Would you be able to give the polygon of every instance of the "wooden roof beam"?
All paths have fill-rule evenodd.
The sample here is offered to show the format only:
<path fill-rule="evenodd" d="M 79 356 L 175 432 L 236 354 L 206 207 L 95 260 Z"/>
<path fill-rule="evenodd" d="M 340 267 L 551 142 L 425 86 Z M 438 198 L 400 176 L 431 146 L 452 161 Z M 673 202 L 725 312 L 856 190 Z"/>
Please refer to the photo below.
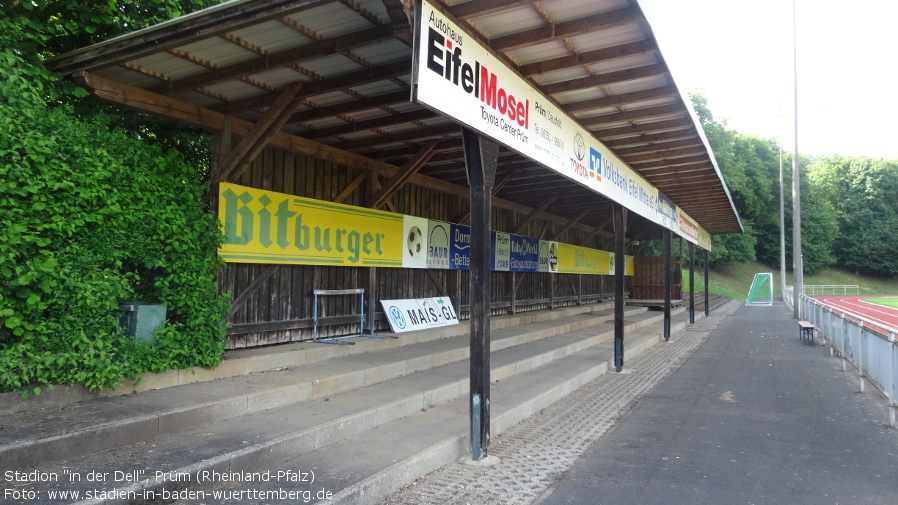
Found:
<path fill-rule="evenodd" d="M 558 231 L 548 240 L 557 240 L 560 236 L 582 220 L 593 208 L 589 206 L 582 210 L 575 216 L 570 220 Z"/>
<path fill-rule="evenodd" d="M 582 238 L 579 244 L 581 246 L 585 246 L 588 242 L 590 240 L 601 233 L 611 222 L 612 218 L 609 217 L 596 226 L 592 231 Z"/>
<path fill-rule="evenodd" d="M 366 69 L 356 72 L 320 81 L 306 83 L 300 96 L 306 98 L 327 93 L 387 79 L 407 74 L 411 71 L 407 60 L 381 65 L 371 69 Z M 254 108 L 260 108 L 269 105 L 275 98 L 273 94 L 267 93 L 261 95 L 242 100 L 226 103 L 213 109 L 226 114 Z"/>
<path fill-rule="evenodd" d="M 210 178 L 211 183 L 238 179 L 246 169 L 265 147 L 273 136 L 279 131 L 289 117 L 302 102 L 297 96 L 303 84 L 297 84 L 285 87 L 276 100 L 263 116 L 241 140 L 235 148 L 230 152 Z"/>
<path fill-rule="evenodd" d="M 334 136 L 401 124 L 432 118 L 434 117 L 434 113 L 426 109 L 403 113 L 391 114 L 376 118 L 366 120 L 351 122 L 343 125 L 325 128 L 310 131 L 303 134 L 305 138 L 316 139 Z"/>
<path fill-rule="evenodd" d="M 379 40 L 385 40 L 394 37 L 391 25 L 380 25 L 369 29 L 311 43 L 306 45 L 227 66 L 180 79 L 169 81 L 148 89 L 159 94 L 171 94 L 207 86 L 242 77 L 274 68 L 287 66 L 305 59 L 326 55 L 360 46 Z"/>
<path fill-rule="evenodd" d="M 400 188 L 406 183 L 411 176 L 417 173 L 420 169 L 429 159 L 434 152 L 437 142 L 433 141 L 421 147 L 416 155 L 410 160 L 392 177 L 383 186 L 371 199 L 367 206 L 371 208 L 378 209 Z"/>
<path fill-rule="evenodd" d="M 536 218 L 540 214 L 548 208 L 558 197 L 558 195 L 552 195 L 547 199 L 538 207 L 533 209 L 529 215 L 525 217 L 523 221 L 517 225 L 513 233 L 516 234 L 520 233 L 524 228 L 524 227 Z"/>
<path fill-rule="evenodd" d="M 355 149 L 374 146 L 381 144 L 387 144 L 406 141 L 412 141 L 425 138 L 429 141 L 433 137 L 439 137 L 452 134 L 457 134 L 461 131 L 458 125 L 450 125 L 427 128 L 421 128 L 405 132 L 378 136 L 354 141 L 350 141 L 337 145 L 338 148 L 345 150 Z"/>

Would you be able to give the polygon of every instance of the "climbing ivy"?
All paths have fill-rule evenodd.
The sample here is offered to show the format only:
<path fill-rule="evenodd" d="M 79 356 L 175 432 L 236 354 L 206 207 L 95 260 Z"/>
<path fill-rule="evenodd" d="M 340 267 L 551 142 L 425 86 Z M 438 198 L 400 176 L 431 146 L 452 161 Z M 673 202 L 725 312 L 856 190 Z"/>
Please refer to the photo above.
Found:
<path fill-rule="evenodd" d="M 73 104 L 86 93 L 59 81 L 43 67 L 37 53 L 24 50 L 29 41 L 18 24 L 0 18 L 0 260 L 0 391 L 40 392 L 40 386 L 50 384 L 81 384 L 91 389 L 111 387 L 142 372 L 194 366 L 217 366 L 223 353 L 227 300 L 218 296 L 215 279 L 220 265 L 215 252 L 222 238 L 204 204 L 203 168 L 187 162 L 180 152 L 144 141 L 132 132 L 112 127 L 112 121 L 102 113 L 79 117 Z M 152 343 L 139 343 L 125 336 L 117 321 L 121 301 L 139 298 L 166 304 L 169 318 Z"/>

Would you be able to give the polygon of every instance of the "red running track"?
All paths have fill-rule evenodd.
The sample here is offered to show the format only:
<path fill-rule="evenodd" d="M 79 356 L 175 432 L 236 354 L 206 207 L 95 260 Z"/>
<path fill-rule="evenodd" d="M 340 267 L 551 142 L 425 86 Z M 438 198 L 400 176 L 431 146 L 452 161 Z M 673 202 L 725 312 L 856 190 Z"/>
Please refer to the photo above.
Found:
<path fill-rule="evenodd" d="M 881 297 L 881 295 L 832 295 L 828 296 L 814 296 L 813 298 L 825 305 L 855 314 L 880 325 L 888 329 L 898 330 L 898 310 L 863 301 L 862 298 L 868 298 Z"/>

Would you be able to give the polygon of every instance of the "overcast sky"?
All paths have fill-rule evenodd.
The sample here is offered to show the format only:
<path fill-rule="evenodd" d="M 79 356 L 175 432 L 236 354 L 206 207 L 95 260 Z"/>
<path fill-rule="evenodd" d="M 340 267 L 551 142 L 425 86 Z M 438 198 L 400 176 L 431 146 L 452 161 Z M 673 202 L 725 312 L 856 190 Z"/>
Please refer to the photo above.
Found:
<path fill-rule="evenodd" d="M 639 0 L 658 40 L 663 54 L 679 86 L 689 91 L 701 91 L 708 99 L 710 109 L 717 119 L 725 119 L 730 128 L 745 133 L 782 139 L 785 150 L 794 150 L 794 125 L 792 27 L 792 0 Z M 799 153 L 803 155 L 860 155 L 898 159 L 898 0 L 797 0 Z"/>

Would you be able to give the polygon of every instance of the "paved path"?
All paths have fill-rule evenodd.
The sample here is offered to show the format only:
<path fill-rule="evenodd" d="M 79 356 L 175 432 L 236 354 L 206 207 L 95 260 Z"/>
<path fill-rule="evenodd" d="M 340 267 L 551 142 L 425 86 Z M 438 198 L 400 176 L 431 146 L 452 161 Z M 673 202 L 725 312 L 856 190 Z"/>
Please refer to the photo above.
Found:
<path fill-rule="evenodd" d="M 841 372 L 837 362 L 824 347 L 801 345 L 790 310 L 780 303 L 771 307 L 740 307 L 682 366 L 639 403 L 612 431 L 588 449 L 542 498 L 542 505 L 575 504 L 824 504 L 898 504 L 898 430 L 885 427 L 885 402 L 876 392 L 856 393 L 856 374 Z"/>
<path fill-rule="evenodd" d="M 466 458 L 445 466 L 417 481 L 383 502 L 390 505 L 437 505 L 442 504 L 481 505 L 488 504 L 505 505 L 533 503 L 597 440 L 614 427 L 623 415 L 644 395 L 649 393 L 707 339 L 713 329 L 738 307 L 739 303 L 731 302 L 693 326 L 676 334 L 671 343 L 660 343 L 636 359 L 625 361 L 624 373 L 608 373 L 585 385 L 554 404 L 508 430 L 491 442 L 490 455 L 500 459 L 495 466 L 473 466 L 465 464 Z M 582 503 L 601 503 L 590 500 Z"/>

